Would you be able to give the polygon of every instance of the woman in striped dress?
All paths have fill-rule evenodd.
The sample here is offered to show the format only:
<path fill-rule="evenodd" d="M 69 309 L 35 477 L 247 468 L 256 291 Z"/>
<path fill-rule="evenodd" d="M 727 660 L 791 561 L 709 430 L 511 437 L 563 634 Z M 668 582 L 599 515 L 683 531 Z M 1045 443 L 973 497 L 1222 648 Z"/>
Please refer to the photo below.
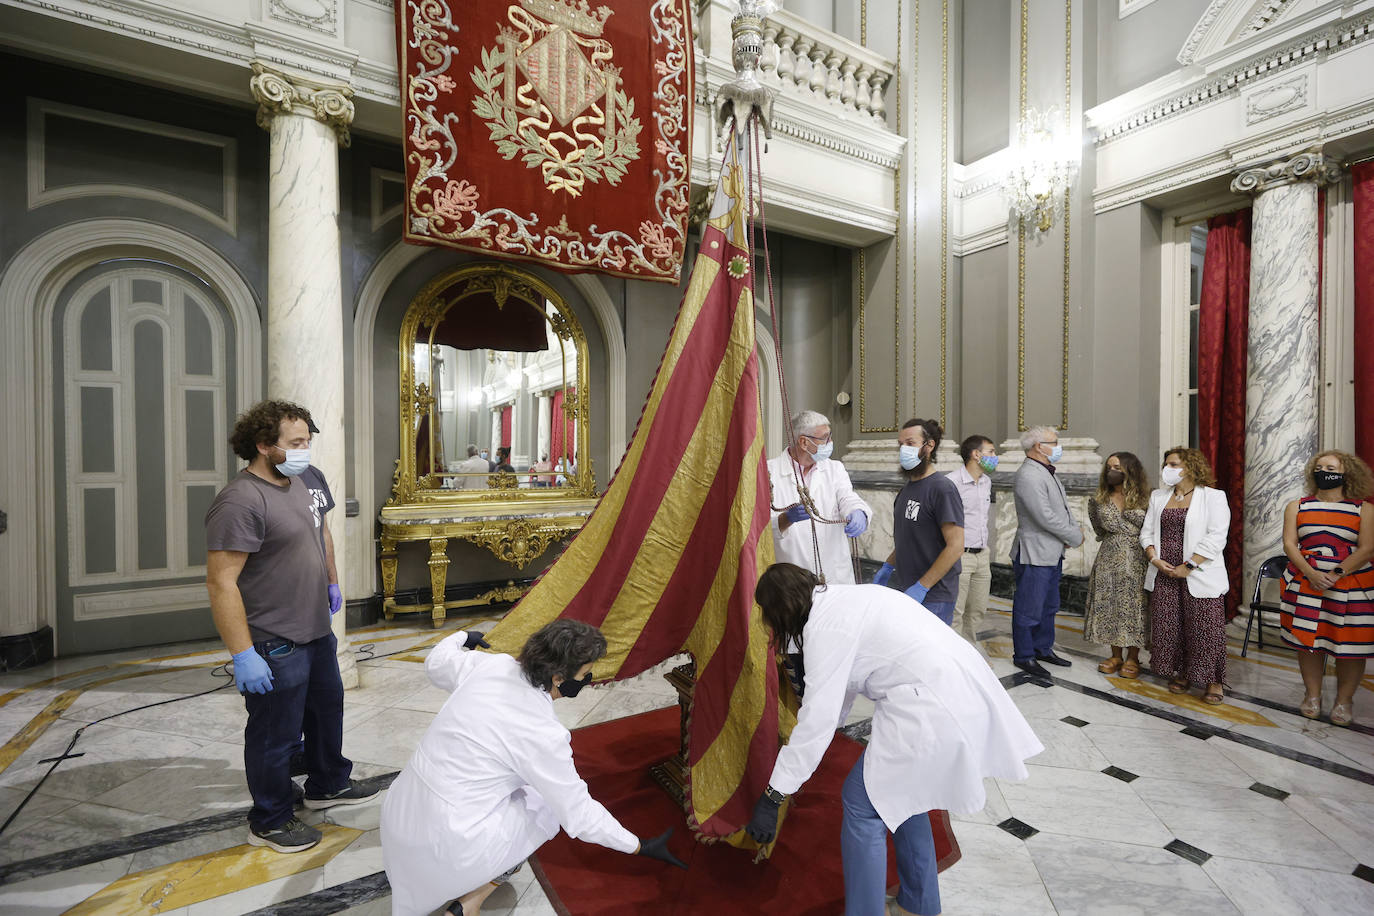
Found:
<path fill-rule="evenodd" d="M 1374 541 L 1374 474 L 1360 458 L 1344 452 L 1325 450 L 1306 464 L 1306 497 L 1290 502 L 1285 510 L 1284 549 L 1290 561 L 1283 578 L 1281 622 L 1284 640 L 1296 647 L 1306 694 L 1299 711 L 1312 720 L 1321 716 L 1321 692 L 1326 656 L 1335 658 L 1337 695 L 1329 717 L 1333 725 L 1348 726 L 1353 718 L 1353 695 L 1364 673 L 1367 658 L 1374 654 Z"/>

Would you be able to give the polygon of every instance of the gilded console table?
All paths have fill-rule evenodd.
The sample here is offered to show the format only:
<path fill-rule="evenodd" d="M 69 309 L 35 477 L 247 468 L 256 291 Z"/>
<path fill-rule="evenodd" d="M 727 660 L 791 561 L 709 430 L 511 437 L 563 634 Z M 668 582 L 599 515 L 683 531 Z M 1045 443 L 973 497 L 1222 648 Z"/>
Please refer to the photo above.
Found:
<path fill-rule="evenodd" d="M 519 570 L 544 554 L 550 546 L 571 536 L 582 527 L 595 504 L 594 499 L 562 501 L 558 506 L 522 506 L 517 502 L 385 506 L 381 512 L 380 558 L 384 597 L 383 610 L 387 620 L 393 619 L 397 609 L 414 607 L 397 605 L 395 599 L 398 562 L 397 545 L 404 542 L 428 542 L 432 620 L 435 628 L 442 626 L 448 609 L 515 601 L 526 591 L 512 582 L 473 598 L 450 601 L 446 600 L 448 569 L 447 545 L 451 539 L 466 540 L 486 548 L 501 561 Z"/>

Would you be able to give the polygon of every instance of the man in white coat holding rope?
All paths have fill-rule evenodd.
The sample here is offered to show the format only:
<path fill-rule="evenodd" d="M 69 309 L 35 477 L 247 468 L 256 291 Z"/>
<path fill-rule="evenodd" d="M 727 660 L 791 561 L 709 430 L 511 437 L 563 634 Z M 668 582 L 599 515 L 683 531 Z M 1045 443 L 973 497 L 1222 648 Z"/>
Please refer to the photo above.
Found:
<path fill-rule="evenodd" d="M 791 419 L 792 442 L 784 452 L 768 461 L 772 508 L 771 526 L 773 530 L 776 560 L 804 567 L 828 584 L 854 584 L 856 580 L 850 541 L 865 532 L 873 510 L 856 494 L 843 463 L 830 457 L 833 449 L 829 419 L 814 410 L 804 410 Z"/>
<path fill-rule="evenodd" d="M 935 852 L 927 811 L 936 809 L 969 814 L 985 807 L 984 778 L 1024 779 L 1029 775 L 1023 761 L 1044 749 L 980 654 L 946 625 L 901 592 L 878 585 L 820 586 L 812 574 L 796 565 L 775 564 L 762 574 L 754 595 L 775 649 L 796 641 L 805 660 L 805 691 L 796 726 L 778 756 L 769 782 L 745 830 L 760 844 L 773 840 L 782 803 L 811 777 L 859 693 L 875 702 L 870 741 L 844 783 L 841 843 L 847 916 L 883 916 L 885 911 L 886 833 L 893 832 L 901 888 L 893 913 L 932 916 L 941 912 Z"/>

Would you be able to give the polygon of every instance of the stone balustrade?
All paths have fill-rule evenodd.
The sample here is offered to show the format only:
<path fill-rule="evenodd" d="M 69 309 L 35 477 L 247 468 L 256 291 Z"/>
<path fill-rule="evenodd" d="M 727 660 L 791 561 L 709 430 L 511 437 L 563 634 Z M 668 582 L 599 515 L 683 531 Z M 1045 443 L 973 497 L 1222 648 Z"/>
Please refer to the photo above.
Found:
<path fill-rule="evenodd" d="M 885 126 L 887 115 L 885 93 L 894 75 L 895 63 L 844 37 L 816 26 L 784 9 L 769 15 L 763 26 L 763 50 L 760 66 L 764 82 L 779 89 L 784 95 L 811 100 L 839 111 L 870 117 Z"/>

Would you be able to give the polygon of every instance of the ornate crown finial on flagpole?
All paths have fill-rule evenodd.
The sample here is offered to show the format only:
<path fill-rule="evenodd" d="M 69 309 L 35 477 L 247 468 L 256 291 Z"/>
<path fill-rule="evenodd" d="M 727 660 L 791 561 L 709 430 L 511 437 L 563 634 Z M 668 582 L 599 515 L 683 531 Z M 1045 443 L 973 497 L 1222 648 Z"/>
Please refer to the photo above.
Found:
<path fill-rule="evenodd" d="M 762 33 L 762 22 L 778 5 L 772 0 L 741 0 L 739 13 L 730 21 L 733 39 L 732 58 L 737 78 L 722 85 L 716 98 L 718 131 L 722 142 L 732 117 L 742 126 L 751 113 L 757 113 L 766 138 L 771 138 L 771 117 L 775 90 L 764 85 L 758 77 L 758 65 L 763 50 Z"/>

